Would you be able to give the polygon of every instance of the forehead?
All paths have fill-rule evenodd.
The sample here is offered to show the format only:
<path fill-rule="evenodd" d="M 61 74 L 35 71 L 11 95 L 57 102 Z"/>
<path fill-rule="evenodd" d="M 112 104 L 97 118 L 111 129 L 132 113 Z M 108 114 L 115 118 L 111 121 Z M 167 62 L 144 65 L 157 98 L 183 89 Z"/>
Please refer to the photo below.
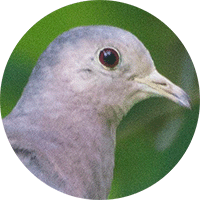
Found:
<path fill-rule="evenodd" d="M 85 27 L 78 27 L 64 33 L 57 38 L 54 42 L 60 45 L 60 46 L 64 46 L 69 51 L 76 51 L 76 52 L 80 50 L 85 55 L 90 52 L 90 53 L 94 53 L 100 49 L 107 47 L 113 47 L 117 49 L 123 53 L 127 53 L 140 52 L 142 51 L 144 47 L 142 43 L 135 36 L 129 32 L 121 29 L 119 28 L 107 26 L 87 26 Z"/>
<path fill-rule="evenodd" d="M 65 42 L 73 44 L 76 44 L 84 40 L 89 42 L 92 41 L 102 41 L 100 42 L 107 41 L 119 41 L 125 44 L 127 43 L 127 44 L 131 42 L 132 41 L 137 40 L 137 39 L 134 35 L 129 32 L 116 27 L 104 26 L 88 26 L 84 27 L 78 27 L 70 30 L 66 32 L 59 36 L 56 40 L 60 43 L 60 42 L 64 43 Z"/>

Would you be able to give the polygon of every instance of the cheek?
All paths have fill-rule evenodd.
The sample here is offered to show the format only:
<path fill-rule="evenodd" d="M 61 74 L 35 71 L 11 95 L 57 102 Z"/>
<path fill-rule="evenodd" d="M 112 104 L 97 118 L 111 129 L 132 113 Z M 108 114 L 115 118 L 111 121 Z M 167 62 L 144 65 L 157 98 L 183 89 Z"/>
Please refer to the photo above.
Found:
<path fill-rule="evenodd" d="M 71 89 L 76 92 L 78 93 L 82 93 L 82 92 L 86 93 L 94 87 L 95 83 L 94 77 L 90 76 L 92 75 L 82 74 L 78 74 L 80 75 L 74 76 L 74 77 L 70 82 L 69 84 Z"/>
<path fill-rule="evenodd" d="M 108 86 L 104 88 L 105 94 L 103 95 L 107 96 L 107 100 L 109 103 L 110 104 L 119 104 L 117 105 L 124 103 L 122 102 L 126 101 L 126 98 L 129 94 L 131 90 L 131 85 L 125 84 L 123 82 L 119 81 L 115 81 L 111 83 L 112 84 L 106 85 Z"/>
<path fill-rule="evenodd" d="M 82 71 L 78 74 L 80 80 L 86 81 L 86 82 L 91 80 L 92 79 L 96 78 L 95 77 L 95 75 L 92 71 L 86 70 Z"/>

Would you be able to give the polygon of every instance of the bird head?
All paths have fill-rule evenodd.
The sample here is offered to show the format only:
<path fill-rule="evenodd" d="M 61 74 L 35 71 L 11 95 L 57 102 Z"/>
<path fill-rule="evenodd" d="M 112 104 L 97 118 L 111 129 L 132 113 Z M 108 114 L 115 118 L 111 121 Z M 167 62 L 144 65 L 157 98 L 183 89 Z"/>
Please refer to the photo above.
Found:
<path fill-rule="evenodd" d="M 39 65 L 47 66 L 54 65 L 52 69 L 54 79 L 55 77 L 54 85 L 59 85 L 63 93 L 69 94 L 69 91 L 74 93 L 81 101 L 85 102 L 89 105 L 93 105 L 100 110 L 109 110 L 110 108 L 123 115 L 127 113 L 133 105 L 140 101 L 153 96 L 160 96 L 165 97 L 185 107 L 190 107 L 190 101 L 188 95 L 179 87 L 174 84 L 162 75 L 158 73 L 150 54 L 143 44 L 134 35 L 127 31 L 115 27 L 105 26 L 87 26 L 85 27 L 78 27 L 64 33 L 54 40 L 40 58 Z M 45 71 L 45 67 L 43 67 L 43 71 Z M 45 77 L 53 77 L 49 75 Z"/>

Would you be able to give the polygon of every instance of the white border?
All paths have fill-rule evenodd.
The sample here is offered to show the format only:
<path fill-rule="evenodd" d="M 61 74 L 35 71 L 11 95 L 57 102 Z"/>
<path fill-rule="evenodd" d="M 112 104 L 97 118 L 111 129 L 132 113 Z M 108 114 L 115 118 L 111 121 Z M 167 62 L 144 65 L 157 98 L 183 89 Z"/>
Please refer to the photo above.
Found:
<path fill-rule="evenodd" d="M 15 1 L 13 0 L 1 1 L 0 14 L 1 25 L 0 38 L 0 60 L 1 64 L 0 71 L 1 78 L 2 78 L 3 72 L 11 53 L 18 42 L 25 33 L 30 28 L 39 20 L 51 12 L 69 4 L 76 3 L 77 1 L 71 0 L 65 1 L 67 0 L 52 1 L 42 0 L 29 1 L 21 0 Z M 136 6 L 151 13 L 169 26 L 184 44 L 192 59 L 197 71 L 198 77 L 200 77 L 200 70 L 199 51 L 200 41 L 199 37 L 200 33 L 199 26 L 199 20 L 200 16 L 199 11 L 199 2 L 195 1 L 167 0 L 169 1 L 150 0 L 119 0 L 122 2 Z M 156 184 L 146 190 L 129 197 L 125 197 L 125 199 L 143 200 L 150 199 L 159 200 L 180 199 L 184 200 L 189 199 L 196 200 L 200 199 L 199 185 L 200 175 L 200 170 L 199 157 L 200 147 L 199 143 L 200 139 L 200 126 L 199 123 L 197 129 L 191 144 L 183 157 L 176 167 L 164 178 Z M 25 200 L 46 199 L 51 200 L 60 199 L 58 200 L 75 199 L 74 198 L 58 192 L 48 187 L 32 175 L 23 165 L 18 159 L 13 152 L 4 133 L 2 123 L 0 123 L 0 156 L 1 160 L 0 169 L 0 181 L 1 187 L 0 199 L 16 199 Z M 13 171 L 13 166 L 15 166 L 15 171 Z"/>

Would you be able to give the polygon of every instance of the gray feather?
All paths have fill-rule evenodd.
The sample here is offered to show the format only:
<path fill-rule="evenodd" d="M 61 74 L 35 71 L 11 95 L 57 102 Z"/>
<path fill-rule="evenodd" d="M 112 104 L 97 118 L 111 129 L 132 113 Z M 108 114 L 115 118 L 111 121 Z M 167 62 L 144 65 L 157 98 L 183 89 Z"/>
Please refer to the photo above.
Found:
<path fill-rule="evenodd" d="M 122 119 L 134 104 L 144 99 L 159 93 L 164 96 L 176 102 L 182 102 L 182 104 L 189 105 L 188 100 L 184 92 L 179 88 L 174 86 L 169 88 L 176 88 L 171 91 L 163 86 L 173 84 L 157 73 L 153 62 L 149 53 L 142 43 L 132 34 L 124 30 L 118 28 L 106 26 L 90 26 L 88 27 L 79 27 L 64 33 L 56 38 L 48 47 L 40 57 L 32 73 L 21 97 L 13 111 L 3 120 L 4 126 L 10 142 L 16 154 L 28 169 L 38 178 L 50 186 L 62 192 L 78 197 L 93 199 L 106 199 L 109 193 L 113 176 L 115 141 L 115 133 L 118 125 Z M 99 50 L 103 48 L 113 48 L 119 52 L 119 63 L 114 70 L 109 70 L 105 68 L 99 60 Z M 168 83 L 163 84 L 163 80 Z M 173 92 L 176 93 L 173 97 Z"/>

